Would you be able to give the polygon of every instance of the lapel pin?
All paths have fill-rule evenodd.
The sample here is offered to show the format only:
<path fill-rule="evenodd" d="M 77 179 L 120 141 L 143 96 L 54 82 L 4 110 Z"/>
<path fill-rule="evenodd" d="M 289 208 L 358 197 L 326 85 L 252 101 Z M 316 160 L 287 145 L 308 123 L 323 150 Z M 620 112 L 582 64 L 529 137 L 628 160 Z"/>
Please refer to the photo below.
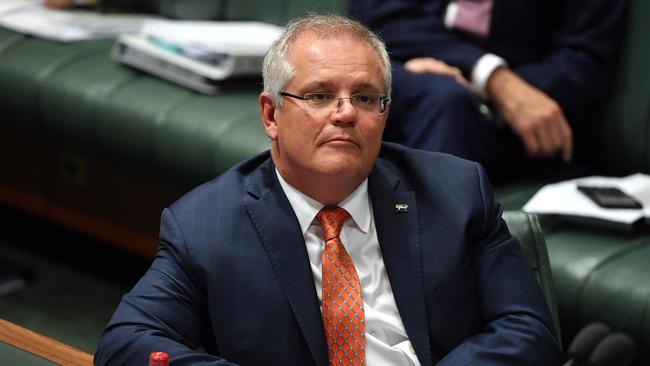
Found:
<path fill-rule="evenodd" d="M 394 206 L 394 211 L 397 213 L 407 213 L 408 211 L 408 204 L 404 203 L 396 203 Z"/>

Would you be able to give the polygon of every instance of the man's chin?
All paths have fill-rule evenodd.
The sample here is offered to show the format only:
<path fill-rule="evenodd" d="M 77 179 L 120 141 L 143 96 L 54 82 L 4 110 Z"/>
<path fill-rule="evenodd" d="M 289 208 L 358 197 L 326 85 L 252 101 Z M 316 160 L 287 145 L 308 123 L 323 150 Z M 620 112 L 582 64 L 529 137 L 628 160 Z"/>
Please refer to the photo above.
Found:
<path fill-rule="evenodd" d="M 361 172 L 362 174 L 363 167 L 359 159 L 341 158 L 336 159 L 332 159 L 321 166 L 318 170 L 324 177 L 329 176 L 335 176 L 341 178 L 358 176 Z"/>

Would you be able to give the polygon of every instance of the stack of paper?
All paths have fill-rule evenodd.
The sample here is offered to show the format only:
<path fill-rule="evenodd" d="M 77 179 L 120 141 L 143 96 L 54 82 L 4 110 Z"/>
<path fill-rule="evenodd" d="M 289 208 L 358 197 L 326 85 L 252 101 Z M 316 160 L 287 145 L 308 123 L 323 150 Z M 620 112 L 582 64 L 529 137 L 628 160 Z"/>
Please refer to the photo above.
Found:
<path fill-rule="evenodd" d="M 0 1 L 0 16 L 1 16 L 5 13 L 7 13 L 13 11 L 18 8 L 27 5 L 40 3 L 40 1 L 34 0 L 4 0 Z"/>
<path fill-rule="evenodd" d="M 271 44 L 279 35 L 281 31 L 280 27 L 270 24 L 258 22 L 232 22 L 151 20 L 145 22 L 142 28 L 142 34 L 151 40 L 157 41 L 172 46 L 187 56 L 191 58 L 196 54 L 215 54 L 264 56 Z"/>
<path fill-rule="evenodd" d="M 565 181 L 548 185 L 539 190 L 523 207 L 523 211 L 540 214 L 552 214 L 595 219 L 625 225 L 631 225 L 643 219 L 650 217 L 650 176 L 640 173 L 621 178 L 595 176 Z M 594 203 L 585 195 L 578 191 L 577 187 L 579 184 L 589 186 L 616 187 L 635 199 L 643 205 L 642 209 L 621 209 L 603 208 Z"/>
<path fill-rule="evenodd" d="M 42 6 L 40 1 L 5 0 L 0 6 L 0 26 L 19 32 L 57 41 L 68 42 L 91 39 L 115 37 L 120 34 L 137 32 L 141 29 L 144 18 L 138 15 L 126 15 L 104 14 L 91 11 L 73 10 L 61 10 L 49 9 Z"/>
<path fill-rule="evenodd" d="M 113 50 L 113 57 L 118 61 L 198 91 L 210 94 L 217 90 L 219 82 L 229 78 L 245 76 L 257 76 L 261 74 L 263 59 L 271 44 L 280 35 L 281 27 L 259 22 L 236 22 L 149 20 L 143 23 L 142 31 L 135 35 L 124 35 L 119 37 Z"/>

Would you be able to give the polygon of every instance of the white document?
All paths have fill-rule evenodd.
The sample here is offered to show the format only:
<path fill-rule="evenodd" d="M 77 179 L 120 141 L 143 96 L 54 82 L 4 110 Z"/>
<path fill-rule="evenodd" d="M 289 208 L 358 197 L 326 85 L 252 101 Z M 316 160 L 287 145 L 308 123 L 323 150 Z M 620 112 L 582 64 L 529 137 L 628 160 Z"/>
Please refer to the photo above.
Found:
<path fill-rule="evenodd" d="M 178 21 L 174 20 L 146 20 L 140 34 L 128 34 L 119 36 L 113 49 L 112 55 L 115 60 L 203 93 L 212 94 L 218 90 L 218 84 L 223 80 L 238 77 L 255 77 L 261 74 L 264 57 L 274 40 L 280 35 L 282 28 L 274 25 L 258 22 Z"/>
<path fill-rule="evenodd" d="M 0 18 L 4 14 L 17 10 L 22 7 L 26 5 L 35 4 L 39 4 L 42 0 L 0 0 Z"/>
<path fill-rule="evenodd" d="M 230 22 L 208 21 L 149 20 L 143 23 L 142 32 L 145 36 L 158 39 L 180 48 L 187 47 L 198 49 L 208 52 L 223 53 L 233 55 L 239 55 L 264 56 L 274 40 L 278 38 L 282 30 L 280 26 L 259 22 Z"/>
<path fill-rule="evenodd" d="M 144 17 L 137 15 L 126 15 L 104 14 L 92 11 L 78 10 L 58 10 L 46 8 L 40 2 L 9 8 L 8 3 L 4 12 L 0 12 L 0 26 L 19 32 L 51 40 L 66 42 L 100 38 L 110 38 L 120 34 L 137 32 L 141 29 Z"/>
<path fill-rule="evenodd" d="M 622 224 L 630 225 L 643 218 L 650 217 L 650 176 L 638 173 L 623 178 L 595 176 L 582 178 L 546 185 L 535 194 L 523 207 L 523 211 L 540 214 L 554 214 L 599 219 Z M 578 183 L 591 186 L 604 186 L 617 187 L 627 194 L 637 199 L 642 205 L 643 209 L 619 209 L 603 208 L 594 203 L 577 189 Z"/>
<path fill-rule="evenodd" d="M 222 67 L 211 66 L 164 49 L 150 42 L 141 34 L 120 35 L 115 43 L 111 54 L 116 61 L 130 66 L 206 94 L 213 94 L 218 90 L 214 82 L 218 80 L 222 80 L 231 75 L 233 64 L 232 60 Z"/>

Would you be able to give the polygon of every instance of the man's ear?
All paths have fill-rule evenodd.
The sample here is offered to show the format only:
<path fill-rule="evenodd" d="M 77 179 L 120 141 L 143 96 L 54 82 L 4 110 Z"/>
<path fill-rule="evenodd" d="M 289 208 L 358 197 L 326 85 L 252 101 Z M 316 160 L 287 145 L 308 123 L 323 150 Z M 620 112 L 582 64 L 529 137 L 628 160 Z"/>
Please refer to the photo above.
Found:
<path fill-rule="evenodd" d="M 386 110 L 385 108 L 384 115 L 384 120 L 386 121 L 388 117 L 392 104 L 392 102 L 390 99 L 387 103 Z"/>
<path fill-rule="evenodd" d="M 277 125 L 275 117 L 276 107 L 274 102 L 269 93 L 264 92 L 261 93 L 259 98 L 260 110 L 260 114 L 265 132 L 268 138 L 274 142 L 277 138 Z"/>

